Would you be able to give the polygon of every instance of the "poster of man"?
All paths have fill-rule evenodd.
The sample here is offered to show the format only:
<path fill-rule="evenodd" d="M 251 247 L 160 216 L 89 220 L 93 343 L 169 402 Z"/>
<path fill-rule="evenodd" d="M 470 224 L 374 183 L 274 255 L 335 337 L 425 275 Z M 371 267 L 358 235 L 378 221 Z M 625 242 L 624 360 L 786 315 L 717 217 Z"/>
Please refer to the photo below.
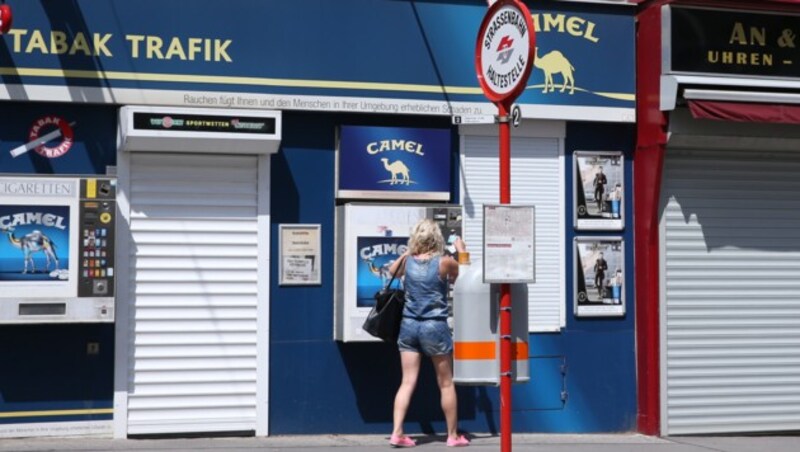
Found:
<path fill-rule="evenodd" d="M 574 156 L 575 177 L 574 198 L 574 224 L 577 230 L 622 230 L 624 226 L 624 158 L 622 152 L 616 151 L 599 152 L 593 151 L 575 151 Z"/>
<path fill-rule="evenodd" d="M 574 307 L 576 316 L 620 316 L 625 314 L 624 281 L 624 243 L 622 237 L 577 237 L 575 241 L 575 298 Z"/>

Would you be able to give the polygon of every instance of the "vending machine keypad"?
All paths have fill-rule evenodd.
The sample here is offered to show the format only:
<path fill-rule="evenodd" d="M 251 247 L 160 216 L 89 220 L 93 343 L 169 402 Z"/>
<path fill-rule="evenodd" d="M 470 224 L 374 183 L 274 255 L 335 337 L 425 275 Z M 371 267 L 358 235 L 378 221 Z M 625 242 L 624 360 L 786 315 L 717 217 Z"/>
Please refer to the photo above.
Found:
<path fill-rule="evenodd" d="M 114 251 L 116 204 L 116 181 L 112 179 L 96 179 L 90 178 L 81 180 L 80 220 L 81 236 L 79 242 L 80 269 L 78 297 L 114 297 Z"/>

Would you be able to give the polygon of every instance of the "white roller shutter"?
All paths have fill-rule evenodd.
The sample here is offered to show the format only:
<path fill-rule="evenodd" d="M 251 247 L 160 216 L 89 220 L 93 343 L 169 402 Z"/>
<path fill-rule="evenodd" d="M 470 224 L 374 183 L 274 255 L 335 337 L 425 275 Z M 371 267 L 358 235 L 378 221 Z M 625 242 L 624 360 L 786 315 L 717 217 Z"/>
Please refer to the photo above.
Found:
<path fill-rule="evenodd" d="M 800 429 L 800 176 L 800 154 L 787 152 L 745 151 L 683 151 L 669 150 L 667 156 L 664 175 L 665 208 L 662 217 L 662 343 L 662 419 L 664 434 L 686 434 L 794 430 Z"/>
<path fill-rule="evenodd" d="M 131 330 L 129 375 L 128 434 L 144 434 L 256 430 L 257 352 L 258 157 L 132 153 L 130 157 L 130 290 L 128 294 Z"/>
<path fill-rule="evenodd" d="M 529 284 L 529 328 L 531 332 L 547 332 L 560 331 L 565 324 L 563 209 L 563 163 L 560 138 L 516 137 L 512 137 L 511 163 L 511 204 L 531 204 L 535 206 L 536 225 L 535 229 L 536 269 L 536 284 Z M 499 145 L 497 136 L 473 136 L 467 135 L 462 138 L 462 173 L 461 202 L 464 207 L 465 240 L 472 257 L 480 259 L 483 242 L 482 205 L 499 203 Z"/>

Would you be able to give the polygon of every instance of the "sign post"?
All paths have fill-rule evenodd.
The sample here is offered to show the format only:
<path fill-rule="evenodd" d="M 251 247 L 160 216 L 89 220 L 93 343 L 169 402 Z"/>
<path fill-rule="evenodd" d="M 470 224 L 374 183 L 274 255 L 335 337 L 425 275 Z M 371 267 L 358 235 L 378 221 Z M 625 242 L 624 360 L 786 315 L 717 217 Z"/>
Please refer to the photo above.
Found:
<path fill-rule="evenodd" d="M 530 12 L 524 4 L 517 0 L 498 0 L 490 6 L 481 24 L 476 45 L 476 72 L 481 87 L 486 97 L 497 105 L 499 116 L 499 147 L 500 204 L 509 204 L 511 200 L 510 179 L 510 112 L 513 102 L 524 90 L 534 64 L 535 46 L 535 33 Z M 512 349 L 511 314 L 511 284 L 505 283 L 500 286 L 500 333 L 501 337 L 500 390 L 500 402 L 501 452 L 511 452 L 511 390 L 512 378 L 511 371 Z"/>

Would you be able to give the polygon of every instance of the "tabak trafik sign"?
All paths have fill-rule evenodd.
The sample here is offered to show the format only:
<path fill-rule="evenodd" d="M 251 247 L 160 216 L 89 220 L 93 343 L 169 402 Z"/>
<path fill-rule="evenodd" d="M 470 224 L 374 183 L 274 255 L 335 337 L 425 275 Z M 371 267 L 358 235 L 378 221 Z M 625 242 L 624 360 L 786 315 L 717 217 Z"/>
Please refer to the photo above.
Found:
<path fill-rule="evenodd" d="M 481 25 L 476 46 L 476 69 L 481 87 L 489 100 L 496 103 L 510 103 L 523 92 L 533 66 L 535 43 L 534 29 L 530 13 L 523 4 L 515 0 L 499 0 L 490 7 Z"/>

